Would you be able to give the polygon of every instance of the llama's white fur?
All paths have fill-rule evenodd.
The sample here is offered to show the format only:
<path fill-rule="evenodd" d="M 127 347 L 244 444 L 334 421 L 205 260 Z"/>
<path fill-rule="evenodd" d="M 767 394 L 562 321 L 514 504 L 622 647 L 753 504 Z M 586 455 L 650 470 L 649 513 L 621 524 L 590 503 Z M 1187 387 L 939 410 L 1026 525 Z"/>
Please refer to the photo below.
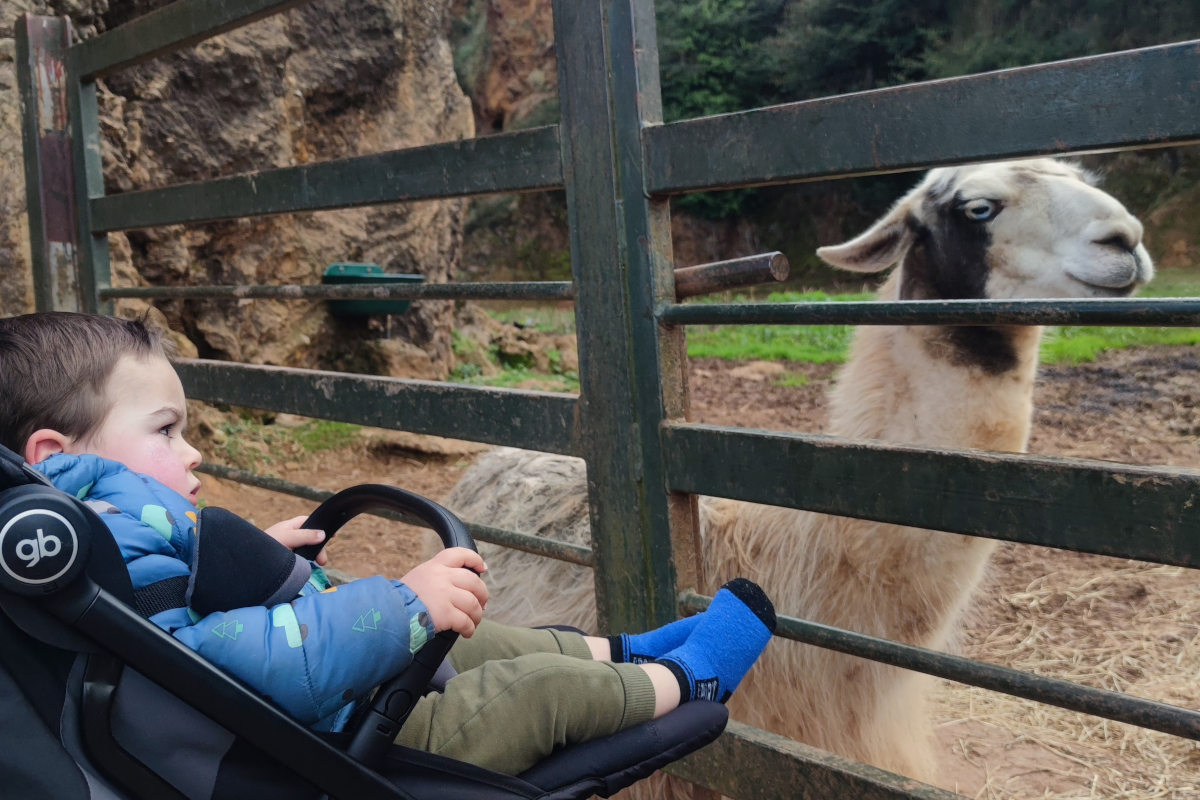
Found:
<path fill-rule="evenodd" d="M 995 545 L 989 540 L 713 498 L 700 499 L 703 559 L 708 592 L 734 576 L 747 576 L 763 585 L 781 613 L 934 649 L 945 648 Z M 879 300 L 937 296 L 904 279 L 919 247 L 938 247 L 939 220 L 989 207 L 1002 210 L 986 224 L 991 235 L 983 267 L 988 298 L 1125 296 L 1153 275 L 1139 222 L 1075 166 L 1045 159 L 935 170 L 866 233 L 848 243 L 817 251 L 828 263 L 855 271 L 876 272 L 901 262 L 879 293 Z M 963 358 L 945 327 L 861 327 L 831 397 L 829 434 L 918 445 L 1020 452 L 1026 448 L 1041 328 L 1007 329 L 1015 357 L 1005 370 L 988 370 Z M 729 703 L 735 719 L 918 779 L 935 781 L 936 767 L 925 709 L 928 677 L 777 638 Z M 447 503 L 467 519 L 581 544 L 590 544 L 584 464 L 576 459 L 502 448 L 483 457 L 452 491 Z M 591 570 L 506 549 L 484 547 L 492 591 L 488 617 L 523 625 L 563 623 L 594 631 L 596 624 Z"/>

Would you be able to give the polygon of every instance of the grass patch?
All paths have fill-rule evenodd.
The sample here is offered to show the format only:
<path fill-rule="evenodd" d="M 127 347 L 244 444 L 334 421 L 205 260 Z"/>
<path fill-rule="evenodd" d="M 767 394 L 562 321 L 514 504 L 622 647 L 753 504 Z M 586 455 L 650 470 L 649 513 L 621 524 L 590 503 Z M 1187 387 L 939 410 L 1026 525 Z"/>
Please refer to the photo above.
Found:
<path fill-rule="evenodd" d="M 213 446 L 214 455 L 219 456 L 220 460 L 232 466 L 253 472 L 270 474 L 270 470 L 277 464 L 302 460 L 309 455 L 317 452 L 343 448 L 357 441 L 361 426 L 323 420 L 314 420 L 295 428 L 266 424 L 256 418 L 244 416 L 238 420 L 223 423 L 219 426 L 222 442 Z"/>
<path fill-rule="evenodd" d="M 515 388 L 526 380 L 539 380 L 543 385 L 542 390 L 579 393 L 579 375 L 573 371 L 563 373 L 549 374 L 536 372 L 525 366 L 506 367 L 499 374 L 492 376 L 483 376 L 480 368 L 474 365 L 466 364 L 456 368 L 448 379 L 452 382 L 500 388 Z"/>
<path fill-rule="evenodd" d="M 1192 328 L 1079 327 L 1053 327 L 1047 329 L 1040 349 L 1040 360 L 1045 364 L 1066 363 L 1076 364 L 1094 361 L 1099 354 L 1111 350 L 1142 346 L 1194 345 L 1200 343 L 1200 329 Z"/>
<path fill-rule="evenodd" d="M 292 430 L 292 438 L 302 449 L 309 453 L 341 448 L 357 439 L 361 426 L 346 423 L 323 420 L 315 420 Z"/>
<path fill-rule="evenodd" d="M 809 384 L 809 379 L 807 375 L 800 373 L 785 373 L 775 382 L 777 386 L 784 387 L 802 387 Z"/>
<path fill-rule="evenodd" d="M 575 315 L 572 309 L 564 309 L 548 306 L 526 307 L 501 310 L 488 310 L 488 314 L 493 318 L 503 323 L 517 325 L 523 328 L 532 328 L 542 333 L 558 335 L 575 333 Z"/>
<path fill-rule="evenodd" d="M 777 360 L 813 363 L 842 362 L 846 360 L 854 326 L 795 326 L 739 325 L 735 326 L 693 326 L 688 329 L 688 356 L 695 358 L 713 357 L 731 360 Z M 771 293 L 766 302 L 840 302 L 870 300 L 875 296 L 871 293 L 830 294 L 817 291 Z M 746 302 L 747 298 L 738 295 L 733 302 Z"/>

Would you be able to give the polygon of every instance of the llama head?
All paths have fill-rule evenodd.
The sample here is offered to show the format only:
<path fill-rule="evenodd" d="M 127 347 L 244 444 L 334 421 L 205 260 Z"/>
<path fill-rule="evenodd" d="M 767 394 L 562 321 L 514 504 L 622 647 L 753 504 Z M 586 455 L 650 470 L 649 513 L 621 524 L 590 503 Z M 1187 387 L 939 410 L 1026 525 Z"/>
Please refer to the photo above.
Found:
<path fill-rule="evenodd" d="M 993 299 L 1128 296 L 1153 277 L 1153 262 L 1142 243 L 1143 225 L 1113 197 L 1095 187 L 1089 174 L 1072 164 L 1046 158 L 934 169 L 888 213 L 863 234 L 844 244 L 817 249 L 818 255 L 832 265 L 857 272 L 879 272 L 899 262 L 898 288 L 901 299 Z"/>

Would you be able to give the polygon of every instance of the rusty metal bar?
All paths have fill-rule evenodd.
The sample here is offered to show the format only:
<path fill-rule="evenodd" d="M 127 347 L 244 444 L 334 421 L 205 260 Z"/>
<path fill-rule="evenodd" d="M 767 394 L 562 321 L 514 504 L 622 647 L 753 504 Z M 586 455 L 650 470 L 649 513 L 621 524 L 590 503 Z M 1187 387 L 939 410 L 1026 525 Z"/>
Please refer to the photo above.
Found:
<path fill-rule="evenodd" d="M 594 564 L 591 548 L 466 521 L 466 526 L 476 540 L 490 543 L 549 558 L 590 567 Z M 248 471 L 205 462 L 196 467 L 197 472 L 270 491 L 302 498 L 320 503 L 332 497 L 335 492 L 268 476 L 259 475 Z M 368 513 L 391 520 L 425 528 L 430 526 L 422 520 L 394 512 L 381 510 Z"/>
<path fill-rule="evenodd" d="M 716 304 L 668 305 L 659 310 L 659 320 L 668 325 L 1021 325 L 1200 327 L 1200 298 L 1021 300 L 947 300 Z"/>
<path fill-rule="evenodd" d="M 71 52 L 71 64 L 79 79 L 89 81 L 196 44 L 207 39 L 300 5 L 309 0 L 177 0 L 169 4 L 76 46 Z"/>
<path fill-rule="evenodd" d="M 776 251 L 741 258 L 682 268 L 674 269 L 676 299 L 681 301 L 686 298 L 783 281 L 788 278 L 790 266 L 785 254 Z"/>
<path fill-rule="evenodd" d="M 517 300 L 540 301 L 571 300 L 575 295 L 571 282 L 548 282 L 413 284 L 406 285 L 384 284 L 249 285 L 245 286 L 184 286 L 112 288 L 100 290 L 100 298 L 185 299 L 239 299 L 320 300 L 407 299 L 420 300 Z"/>
<path fill-rule="evenodd" d="M 75 212 L 75 172 L 65 58 L 71 37 L 70 18 L 24 14 L 16 23 L 16 69 L 21 98 L 23 122 L 22 129 L 31 258 L 36 307 L 38 311 L 78 311 L 83 307 L 78 276 L 78 223 Z"/>
<path fill-rule="evenodd" d="M 866 635 L 783 615 L 777 617 L 777 636 L 839 652 L 1074 711 L 1104 718 L 1193 740 L 1200 740 L 1200 712 L 1119 693 L 1078 684 Z M 689 614 L 701 613 L 713 599 L 690 591 L 680 594 L 680 610 Z"/>

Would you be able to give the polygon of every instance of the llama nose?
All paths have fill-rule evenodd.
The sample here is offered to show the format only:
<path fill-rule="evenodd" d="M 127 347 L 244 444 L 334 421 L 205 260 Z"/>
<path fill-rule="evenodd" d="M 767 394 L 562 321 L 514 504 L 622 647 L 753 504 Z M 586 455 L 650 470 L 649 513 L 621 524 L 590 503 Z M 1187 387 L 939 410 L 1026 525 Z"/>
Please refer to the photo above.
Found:
<path fill-rule="evenodd" d="M 1103 246 L 1114 247 L 1119 249 L 1132 255 L 1138 243 L 1134 240 L 1128 234 L 1118 233 L 1095 241 L 1095 244 Z"/>
<path fill-rule="evenodd" d="M 1139 220 L 1121 209 L 1119 213 L 1114 213 L 1093 222 L 1085 233 L 1097 245 L 1115 248 L 1132 255 L 1142 241 L 1143 227 Z"/>

